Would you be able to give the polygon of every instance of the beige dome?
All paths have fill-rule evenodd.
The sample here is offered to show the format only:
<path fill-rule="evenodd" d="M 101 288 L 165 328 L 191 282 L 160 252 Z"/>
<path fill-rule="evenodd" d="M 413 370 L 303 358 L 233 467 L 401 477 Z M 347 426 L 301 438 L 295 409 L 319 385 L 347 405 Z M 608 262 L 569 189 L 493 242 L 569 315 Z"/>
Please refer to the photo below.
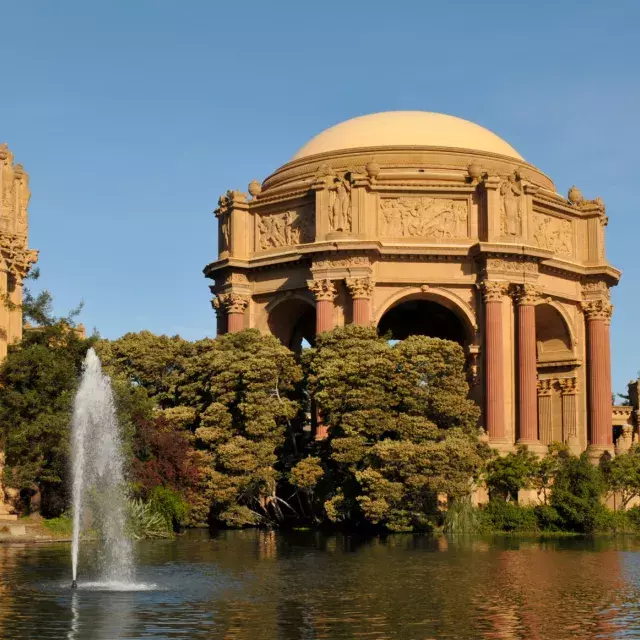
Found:
<path fill-rule="evenodd" d="M 419 111 L 390 111 L 353 118 L 329 128 L 313 138 L 291 158 L 295 160 L 318 154 L 340 150 L 373 147 L 446 147 L 488 152 L 523 160 L 522 156 L 505 141 L 484 127 L 460 118 L 444 114 Z"/>

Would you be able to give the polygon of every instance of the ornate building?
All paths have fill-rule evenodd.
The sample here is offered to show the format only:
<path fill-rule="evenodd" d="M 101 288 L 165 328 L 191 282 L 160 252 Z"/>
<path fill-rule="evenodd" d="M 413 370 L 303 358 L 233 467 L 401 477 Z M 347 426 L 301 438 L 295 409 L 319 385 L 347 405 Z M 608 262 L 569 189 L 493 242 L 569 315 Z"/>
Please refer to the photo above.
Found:
<path fill-rule="evenodd" d="M 295 351 L 318 333 L 346 323 L 371 324 L 398 340 L 415 333 L 459 341 L 467 355 L 471 395 L 483 409 L 482 423 L 491 445 L 505 451 L 522 442 L 541 453 L 550 441 L 565 441 L 577 452 L 589 447 L 595 456 L 612 450 L 612 400 L 609 326 L 612 310 L 609 291 L 621 275 L 605 258 L 606 212 L 601 199 L 588 200 L 573 186 L 566 198 L 558 194 L 551 179 L 529 163 L 503 139 L 475 124 L 447 115 L 422 112 L 388 112 L 356 118 L 332 127 L 312 139 L 287 163 L 263 181 L 249 184 L 249 194 L 228 190 L 215 212 L 219 225 L 218 258 L 203 270 L 216 283 L 211 287 L 220 333 L 254 327 L 273 334 Z"/>
<path fill-rule="evenodd" d="M 8 345 L 21 339 L 23 329 L 21 305 L 22 301 L 23 280 L 31 267 L 37 260 L 38 252 L 28 248 L 28 220 L 27 209 L 30 197 L 29 179 L 21 164 L 14 164 L 14 156 L 5 144 L 0 144 L 0 336 L 0 361 L 6 356 Z M 4 494 L 0 476 L 0 522 L 16 518 L 3 503 Z M 0 475 L 2 471 L 3 454 L 0 450 Z"/>

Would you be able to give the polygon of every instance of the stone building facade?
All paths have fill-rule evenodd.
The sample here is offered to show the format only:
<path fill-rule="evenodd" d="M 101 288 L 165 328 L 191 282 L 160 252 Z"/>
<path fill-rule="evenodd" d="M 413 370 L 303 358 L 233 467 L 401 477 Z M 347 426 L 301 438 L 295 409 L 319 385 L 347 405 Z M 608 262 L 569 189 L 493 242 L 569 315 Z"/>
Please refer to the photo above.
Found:
<path fill-rule="evenodd" d="M 14 163 L 14 156 L 4 142 L 0 147 L 0 361 L 6 356 L 8 345 L 21 340 L 23 328 L 21 304 L 23 297 L 23 280 L 38 257 L 38 252 L 28 247 L 28 214 L 27 210 L 30 198 L 29 178 L 22 165 Z M 3 454 L 0 449 L 0 521 L 15 519 L 7 505 L 3 504 L 4 494 L 2 483 Z"/>
<path fill-rule="evenodd" d="M 601 199 L 588 200 L 573 186 L 566 197 L 557 194 L 553 181 L 496 135 L 478 125 L 447 115 L 419 112 L 390 112 L 355 118 L 320 133 L 262 183 L 252 181 L 247 192 L 227 191 L 218 204 L 218 258 L 203 270 L 216 283 L 211 286 L 219 333 L 253 327 L 273 334 L 295 351 L 318 333 L 346 323 L 373 324 L 397 340 L 416 333 L 455 340 L 465 348 L 471 395 L 482 408 L 482 425 L 492 446 L 506 452 L 521 442 L 542 453 L 551 441 L 564 441 L 576 452 L 589 448 L 595 457 L 614 450 L 609 324 L 613 310 L 609 288 L 617 284 L 621 274 L 607 260 L 605 242 L 607 215 Z"/>

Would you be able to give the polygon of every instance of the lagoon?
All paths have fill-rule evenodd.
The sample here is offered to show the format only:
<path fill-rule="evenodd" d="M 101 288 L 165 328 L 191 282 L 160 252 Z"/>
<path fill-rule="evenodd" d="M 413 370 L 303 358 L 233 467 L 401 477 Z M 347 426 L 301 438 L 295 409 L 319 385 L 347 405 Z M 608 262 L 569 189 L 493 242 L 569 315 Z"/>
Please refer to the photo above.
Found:
<path fill-rule="evenodd" d="M 511 537 L 473 538 L 435 538 L 407 535 L 365 540 L 347 536 L 326 536 L 311 532 L 221 531 L 192 530 L 172 541 L 141 541 L 135 547 L 137 570 L 135 590 L 97 587 L 90 567 L 97 565 L 98 545 L 84 544 L 79 561 L 79 590 L 70 590 L 70 544 L 0 544 L 0 637 L 6 640 L 27 638 L 84 639 L 245 639 L 276 640 L 369 638 L 373 639 L 490 638 L 495 639 L 640 638 L 640 538 L 558 538 L 544 541 Z"/>

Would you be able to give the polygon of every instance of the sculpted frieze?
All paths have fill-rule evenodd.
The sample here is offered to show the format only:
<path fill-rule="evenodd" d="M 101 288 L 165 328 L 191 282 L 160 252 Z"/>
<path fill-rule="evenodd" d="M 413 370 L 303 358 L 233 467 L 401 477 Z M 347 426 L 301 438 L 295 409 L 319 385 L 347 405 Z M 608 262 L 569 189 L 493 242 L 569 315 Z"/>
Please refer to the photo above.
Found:
<path fill-rule="evenodd" d="M 511 272 L 516 273 L 524 273 L 522 272 L 533 274 L 538 272 L 538 266 L 537 262 L 530 260 L 514 259 L 490 258 L 486 262 L 486 266 L 487 270 L 494 270 Z"/>
<path fill-rule="evenodd" d="M 264 214 L 258 216 L 258 249 L 263 250 L 286 246 L 290 246 L 312 242 L 315 236 L 315 217 L 313 209 L 308 207 L 297 210 L 291 210 L 281 213 Z"/>
<path fill-rule="evenodd" d="M 381 219 L 381 236 L 395 238 L 408 237 L 442 239 L 459 238 L 468 237 L 468 205 L 466 201 L 441 198 L 425 197 L 402 197 L 398 198 L 385 198 L 380 201 Z"/>
<path fill-rule="evenodd" d="M 370 262 L 366 256 L 351 256 L 351 257 L 336 259 L 326 259 L 315 261 L 314 260 L 313 267 L 318 269 L 337 268 L 364 266 L 369 266 Z"/>
<path fill-rule="evenodd" d="M 572 226 L 569 220 L 554 217 L 536 212 L 534 212 L 533 219 L 533 239 L 534 245 L 542 249 L 549 250 L 559 255 L 570 256 L 573 254 L 573 247 Z"/>

